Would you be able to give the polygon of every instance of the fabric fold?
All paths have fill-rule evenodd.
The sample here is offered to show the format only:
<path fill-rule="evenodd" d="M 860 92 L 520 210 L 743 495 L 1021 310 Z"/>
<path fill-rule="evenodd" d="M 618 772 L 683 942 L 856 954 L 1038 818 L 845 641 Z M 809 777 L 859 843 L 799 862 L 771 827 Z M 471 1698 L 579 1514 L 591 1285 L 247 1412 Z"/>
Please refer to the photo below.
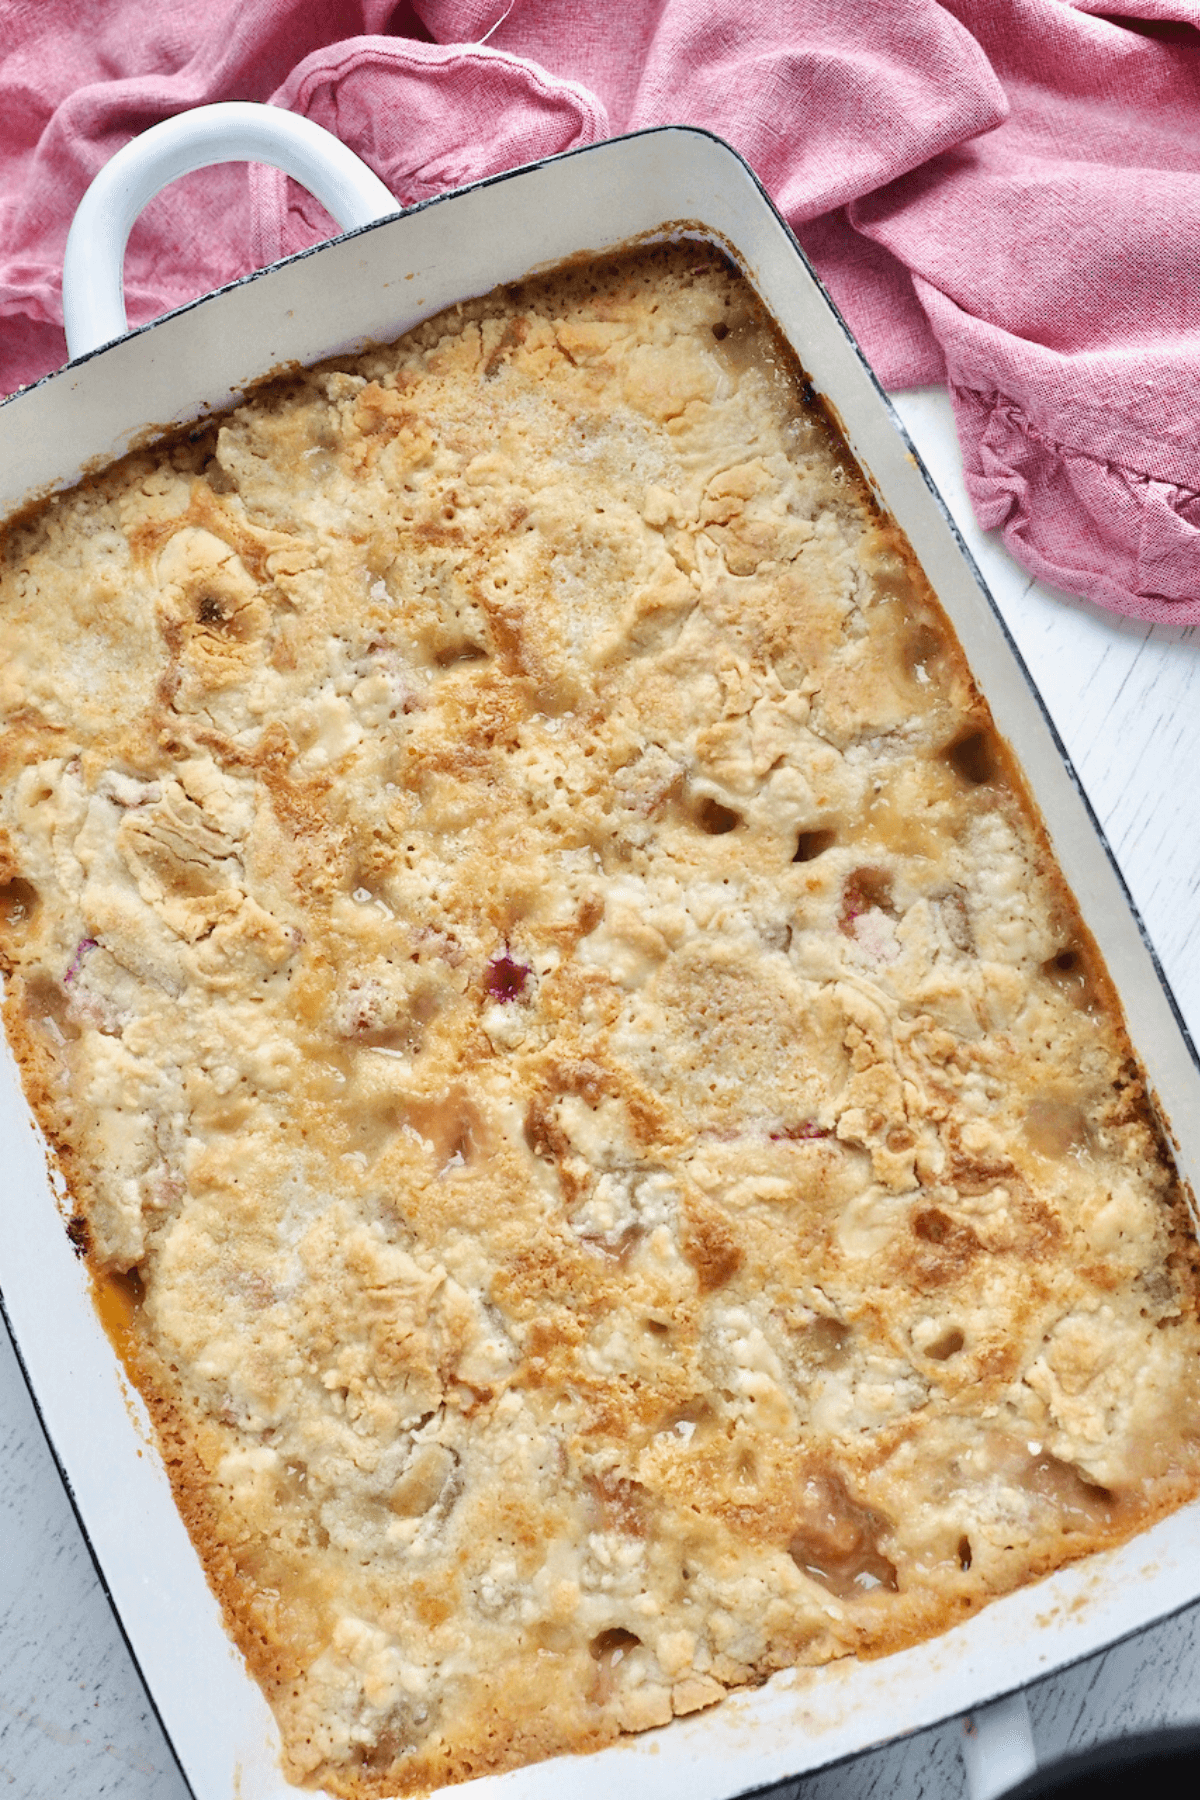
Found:
<path fill-rule="evenodd" d="M 1034 575 L 1069 593 L 1079 593 L 1134 618 L 1191 623 L 1200 613 L 1196 603 L 1196 574 L 1200 552 L 1200 491 L 1154 480 L 1139 470 L 1046 437 L 1006 395 L 952 386 L 969 493 L 981 526 L 1000 529 L 1014 554 Z"/>
<path fill-rule="evenodd" d="M 269 102 L 307 117 L 352 146 L 404 206 L 521 164 L 607 137 L 609 121 L 601 103 L 584 86 L 554 76 L 527 59 L 477 44 L 431 45 L 373 35 L 349 40 L 318 50 L 299 64 Z M 253 243 L 260 262 L 274 261 L 335 233 L 338 227 L 311 194 L 273 168 L 253 164 L 251 190 Z"/>

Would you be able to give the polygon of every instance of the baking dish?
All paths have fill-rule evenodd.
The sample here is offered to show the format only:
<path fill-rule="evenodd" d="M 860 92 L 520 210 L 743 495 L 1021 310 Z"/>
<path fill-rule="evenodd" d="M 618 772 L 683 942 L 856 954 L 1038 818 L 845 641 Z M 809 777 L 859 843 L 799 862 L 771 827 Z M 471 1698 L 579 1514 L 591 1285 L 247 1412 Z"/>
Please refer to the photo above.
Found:
<path fill-rule="evenodd" d="M 1185 1178 L 1197 1154 L 1184 1129 L 1196 1094 L 1195 1064 L 1106 852 L 1000 623 L 855 350 L 744 165 L 705 134 L 675 130 L 648 134 L 517 173 L 369 229 L 188 309 L 50 380 L 6 408 L 0 489 L 9 508 L 34 486 L 65 485 L 82 461 L 121 450 L 145 425 L 195 416 L 281 361 L 304 361 L 398 331 L 444 305 L 570 255 L 665 232 L 715 236 L 731 248 L 843 423 L 860 462 L 920 554 L 1006 736 L 1016 747 L 1047 820 L 1056 851 L 1123 998 L 1134 1041 L 1178 1131 Z M 151 1452 L 136 1456 L 137 1401 L 129 1418 L 108 1350 L 52 1207 L 15 1080 L 7 1076 L 4 1124 L 12 1160 L 24 1160 L 8 1197 L 1 1276 L 45 1417 L 132 1639 L 198 1795 L 229 1793 L 237 1770 L 243 1795 L 278 1794 L 268 1715 L 228 1646 Z M 887 1661 L 797 1674 L 673 1730 L 667 1740 L 638 1740 L 571 1767 L 572 1780 L 608 1784 L 616 1777 L 651 1795 L 683 1784 L 716 1796 L 777 1779 L 977 1702 L 1087 1651 L 1195 1596 L 1186 1574 L 1194 1508 L 1127 1547 L 993 1605 L 973 1625 Z M 504 1778 L 532 1794 L 563 1776 L 549 1765 Z M 62 469 L 55 449 L 69 434 L 76 468 Z"/>

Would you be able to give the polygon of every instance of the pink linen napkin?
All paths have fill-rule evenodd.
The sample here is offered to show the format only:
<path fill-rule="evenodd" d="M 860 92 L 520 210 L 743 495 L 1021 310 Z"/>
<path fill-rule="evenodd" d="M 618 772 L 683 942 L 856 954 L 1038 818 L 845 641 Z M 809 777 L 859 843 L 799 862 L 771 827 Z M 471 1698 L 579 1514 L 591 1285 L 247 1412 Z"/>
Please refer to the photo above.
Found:
<path fill-rule="evenodd" d="M 90 179 L 117 147 L 159 119 L 214 99 L 266 100 L 316 119 L 358 151 L 403 203 L 628 129 L 689 122 L 720 133 L 747 157 L 804 244 L 886 386 L 949 382 L 976 511 L 1029 569 L 1061 587 L 1142 619 L 1200 622 L 1200 3 L 1194 0 L 1034 0 L 682 0 L 624 0 L 619 10 L 580 0 L 239 0 L 0 0 L 0 390 L 28 382 L 64 360 L 59 279 L 69 218 Z M 233 165 L 189 176 L 153 201 L 132 234 L 126 268 L 130 317 L 135 323 L 335 230 L 319 205 L 275 171 Z"/>

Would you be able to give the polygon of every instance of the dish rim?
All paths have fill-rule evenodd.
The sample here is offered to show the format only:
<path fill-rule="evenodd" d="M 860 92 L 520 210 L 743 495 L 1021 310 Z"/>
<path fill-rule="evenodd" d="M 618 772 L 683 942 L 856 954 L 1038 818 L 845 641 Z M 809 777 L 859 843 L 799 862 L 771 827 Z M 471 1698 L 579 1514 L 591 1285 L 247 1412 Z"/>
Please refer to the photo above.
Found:
<path fill-rule="evenodd" d="M 395 228 L 399 223 L 482 191 L 534 175 L 547 167 L 648 138 L 666 135 L 705 139 L 735 160 L 751 183 L 788 240 L 791 249 L 821 295 L 832 318 L 870 384 L 905 452 L 920 476 L 954 542 L 959 557 L 966 565 L 976 590 L 985 600 L 993 625 L 999 628 L 1013 666 L 1023 680 L 1026 696 L 1032 700 L 1041 717 L 1041 723 L 1052 742 L 1060 764 L 1086 816 L 1093 841 L 1101 848 L 1123 899 L 1125 911 L 1135 927 L 1194 1073 L 1200 1079 L 1200 1057 L 1154 946 L 1111 847 L 1038 688 L 998 606 L 946 504 L 886 394 L 825 287 L 793 233 L 745 158 L 717 134 L 699 127 L 664 125 L 587 145 L 536 160 L 428 198 L 385 219 L 378 220 L 299 251 L 262 269 L 251 271 L 133 329 L 125 336 L 89 351 L 0 402 L 0 433 L 11 416 L 3 410 L 106 355 L 131 339 L 143 339 L 170 321 L 175 321 L 217 299 L 350 242 L 368 237 L 372 233 Z M 40 1423 L 97 1572 L 145 1688 L 147 1695 L 189 1792 L 196 1795 L 176 1744 L 159 1707 L 158 1700 L 130 1638 L 122 1612 L 118 1606 L 78 1502 L 72 1481 L 60 1456 L 8 1310 L 4 1295 L 0 1292 L 0 1309 Z M 720 243 L 734 258 L 753 287 L 757 284 L 734 246 L 725 241 L 719 233 L 697 220 L 693 229 L 665 220 L 662 229 L 664 235 L 673 230 Z M 828 1759 L 809 1763 L 798 1772 L 808 1773 L 820 1767 L 832 1766 L 862 1752 L 858 1749 L 836 1753 Z M 988 1688 L 985 1698 L 991 1698 L 1026 1685 L 1031 1676 L 1027 1674 L 1020 1680 Z M 211 406 L 206 413 L 188 416 L 202 418 L 223 412 L 239 402 L 239 394 Z M 1142 1628 L 1144 1621 L 1136 1622 L 1103 1640 L 1103 1647 L 1119 1642 L 1122 1638 Z M 1192 1603 L 1196 1596 L 1188 1593 L 1173 1607 L 1155 1612 L 1154 1617 L 1161 1618 Z M 764 1784 L 756 1782 L 747 1787 L 725 1790 L 731 1794 L 754 1794 L 764 1791 Z M 870 469 L 863 467 L 863 474 L 886 507 L 887 496 L 881 494 Z M 1039 804 L 1037 786 L 1026 772 L 1035 807 Z M 533 264 L 527 274 L 545 273 L 551 265 Z M 511 1781 L 529 1773 L 528 1768 L 498 1779 Z M 930 1720 L 919 1719 L 904 1730 L 920 1730 Z M 1055 1658 L 1054 1667 L 1066 1667 L 1074 1657 Z M 772 1777 L 765 1786 L 796 1777 L 783 1774 Z M 1074 1653 L 1079 1656 L 1090 1654 L 1099 1646 L 1092 1644 Z M 1055 1578 L 1053 1574 L 1032 1585 L 1033 1592 Z M 72 476 L 63 486 L 72 487 L 80 477 Z M 15 510 L 19 513 L 36 500 L 28 500 Z M 985 1617 L 1000 1602 L 993 1602 L 984 1610 Z M 270 370 L 254 380 L 269 380 Z M 511 278 L 505 278 L 495 285 L 510 285 Z M 444 308 L 438 306 L 428 316 L 433 317 Z M 770 312 L 770 306 L 765 296 L 759 295 Z M 946 1632 L 933 1642 L 945 1642 Z M 612 250 L 600 250 L 597 255 L 611 254 Z M 1096 1556 L 1086 1559 L 1086 1563 L 1096 1563 Z M 555 1765 L 530 1765 L 532 1769 Z M 114 460 L 121 452 L 102 460 Z M 288 1793 L 306 1790 L 281 1789 Z M 671 1729 L 678 1733 L 679 1721 Z M 940 1716 L 954 1716 L 953 1711 Z"/>

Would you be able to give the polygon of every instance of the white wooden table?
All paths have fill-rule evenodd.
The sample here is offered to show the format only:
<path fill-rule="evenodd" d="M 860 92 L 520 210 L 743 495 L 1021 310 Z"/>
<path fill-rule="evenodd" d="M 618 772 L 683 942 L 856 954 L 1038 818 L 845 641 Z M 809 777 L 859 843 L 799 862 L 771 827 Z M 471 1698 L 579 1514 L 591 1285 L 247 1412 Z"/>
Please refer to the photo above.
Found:
<path fill-rule="evenodd" d="M 1036 585 L 970 517 L 947 398 L 929 390 L 902 396 L 898 406 L 996 596 L 1107 833 L 1192 1033 L 1200 1036 L 1200 661 L 1191 629 L 1128 624 Z M 6 1338 L 0 1333 L 0 1795 L 20 1800 L 185 1800 L 186 1789 L 160 1731 L 91 1563 Z M 1028 1691 L 1039 1755 L 1043 1761 L 1106 1736 L 1200 1717 L 1200 1605 Z M 778 1800 L 956 1800 L 964 1793 L 959 1723 L 954 1722 L 777 1789 Z"/>

